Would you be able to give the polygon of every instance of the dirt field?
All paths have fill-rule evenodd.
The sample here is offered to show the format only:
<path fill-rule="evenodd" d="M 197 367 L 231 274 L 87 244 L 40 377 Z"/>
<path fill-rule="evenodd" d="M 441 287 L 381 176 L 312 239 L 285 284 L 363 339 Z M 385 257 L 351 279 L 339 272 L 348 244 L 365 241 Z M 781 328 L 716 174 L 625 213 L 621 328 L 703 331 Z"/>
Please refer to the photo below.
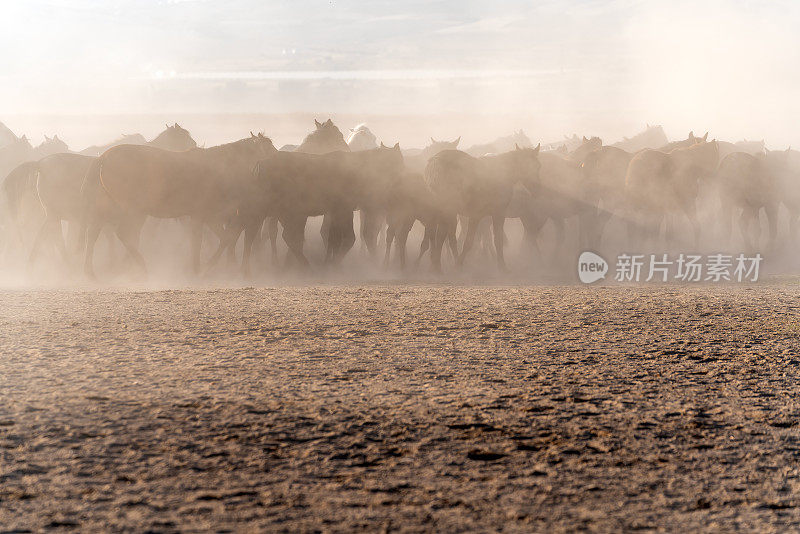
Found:
<path fill-rule="evenodd" d="M 507 287 L 387 286 L 161 291 L 0 291 L 0 530 L 148 531 L 448 531 L 772 531 L 800 529 L 800 355 L 800 288 L 795 281 L 751 286 L 669 287 Z"/>

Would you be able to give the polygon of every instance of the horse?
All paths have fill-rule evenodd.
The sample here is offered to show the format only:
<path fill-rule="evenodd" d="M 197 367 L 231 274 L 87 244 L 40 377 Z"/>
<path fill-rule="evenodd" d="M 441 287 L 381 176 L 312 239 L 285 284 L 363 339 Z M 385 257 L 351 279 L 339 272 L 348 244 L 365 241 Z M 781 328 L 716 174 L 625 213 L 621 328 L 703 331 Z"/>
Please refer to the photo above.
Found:
<path fill-rule="evenodd" d="M 489 143 L 483 144 L 476 144 L 465 150 L 465 152 L 473 156 L 478 157 L 492 153 L 496 154 L 510 151 L 516 146 L 524 148 L 533 147 L 533 144 L 526 134 L 520 129 L 507 136 L 500 137 Z"/>
<path fill-rule="evenodd" d="M 734 143 L 722 141 L 718 141 L 720 152 L 720 159 L 721 161 L 730 154 L 739 152 L 754 155 L 764 155 L 766 151 L 764 141 L 750 141 L 745 140 Z"/>
<path fill-rule="evenodd" d="M 15 143 L 19 138 L 4 124 L 0 121 L 0 148 Z"/>
<path fill-rule="evenodd" d="M 731 236 L 731 223 L 734 210 L 740 208 L 739 227 L 747 250 L 754 250 L 758 236 L 758 215 L 763 208 L 767 217 L 769 228 L 769 248 L 773 250 L 777 234 L 777 218 L 780 199 L 776 176 L 774 170 L 777 158 L 760 157 L 741 152 L 734 152 L 722 159 L 715 175 L 715 180 L 721 204 L 721 219 L 724 226 L 724 236 L 729 240 Z"/>
<path fill-rule="evenodd" d="M 385 209 L 391 184 L 404 169 L 403 158 L 398 144 L 389 149 L 382 144 L 379 148 L 354 152 L 338 151 L 320 155 L 295 152 L 277 152 L 257 163 L 254 172 L 257 191 L 251 195 L 248 206 L 242 209 L 249 219 L 241 224 L 245 227 L 245 248 L 242 271 L 248 273 L 249 249 L 264 217 L 275 217 L 283 227 L 283 238 L 291 253 L 301 266 L 307 267 L 309 263 L 303 252 L 304 230 L 308 217 L 324 215 L 329 221 L 325 227 L 326 263 L 338 263 L 351 248 L 355 240 L 353 229 L 353 210 Z"/>
<path fill-rule="evenodd" d="M 664 152 L 670 152 L 676 149 L 689 147 L 701 142 L 703 143 L 707 141 L 708 135 L 707 131 L 703 137 L 696 137 L 691 130 L 685 140 L 683 140 L 670 142 L 658 148 L 659 151 Z"/>
<path fill-rule="evenodd" d="M 362 123 L 353 128 L 349 128 L 349 132 L 346 142 L 351 151 L 366 150 L 377 148 L 378 145 L 376 136 L 370 131 L 366 124 Z"/>
<path fill-rule="evenodd" d="M 712 177 L 717 168 L 719 150 L 716 141 L 708 142 L 702 140 L 689 147 L 678 148 L 668 152 L 657 150 L 645 150 L 638 153 L 631 159 L 626 175 L 626 195 L 632 218 L 629 224 L 629 237 L 658 238 L 662 221 L 668 216 L 677 213 L 683 213 L 688 219 L 694 231 L 695 245 L 699 245 L 701 229 L 696 212 L 696 201 L 700 183 Z M 673 237 L 668 225 L 666 236 L 668 241 Z"/>
<path fill-rule="evenodd" d="M 430 158 L 439 153 L 445 150 L 457 150 L 461 138 L 460 136 L 452 141 L 438 141 L 431 137 L 430 144 L 423 149 L 419 150 L 415 149 L 407 150 L 403 153 L 406 165 L 410 170 L 417 172 L 423 172 Z"/>
<path fill-rule="evenodd" d="M 632 153 L 647 149 L 655 149 L 663 146 L 667 144 L 668 140 L 662 126 L 646 124 L 646 129 L 630 138 L 624 136 L 623 140 L 615 143 L 609 146 L 621 149 L 627 152 Z"/>
<path fill-rule="evenodd" d="M 220 226 L 234 215 L 239 205 L 246 200 L 248 180 L 255 162 L 277 151 L 268 137 L 252 135 L 238 141 L 210 148 L 196 148 L 181 152 L 174 152 L 149 146 L 123 145 L 111 148 L 93 162 L 82 187 L 82 194 L 87 212 L 87 241 L 84 266 L 85 273 L 93 278 L 92 258 L 95 242 L 101 228 L 106 224 L 113 224 L 117 236 L 136 263 L 145 271 L 145 262 L 138 249 L 138 235 L 143 219 L 147 216 L 166 218 L 190 217 L 192 232 L 192 262 L 195 272 L 199 271 L 203 224 Z"/>
<path fill-rule="evenodd" d="M 45 218 L 36 236 L 29 258 L 29 263 L 34 260 L 44 239 L 49 238 L 54 239 L 66 260 L 66 254 L 61 227 L 61 221 L 65 221 L 79 229 L 84 213 L 81 198 L 81 187 L 95 157 L 81 154 L 67 153 L 58 153 L 43 158 L 35 165 L 36 177 L 33 190 L 45 214 Z M 167 125 L 165 130 L 150 142 L 145 141 L 144 145 L 169 150 L 182 151 L 196 148 L 197 144 L 188 132 L 177 124 L 171 126 Z M 82 235 L 77 242 L 82 245 Z"/>
<path fill-rule="evenodd" d="M 384 261 L 384 266 L 389 267 L 392 244 L 394 243 L 397 257 L 401 270 L 406 268 L 406 248 L 408 236 L 415 222 L 419 221 L 424 227 L 424 234 L 415 263 L 418 266 L 424 254 L 432 247 L 436 228 L 435 223 L 440 213 L 437 205 L 427 189 L 423 175 L 417 172 L 409 171 L 403 173 L 392 186 L 388 196 L 392 199 L 387 209 L 387 225 Z M 448 244 L 454 258 L 458 258 L 458 248 L 455 234 L 451 233 L 448 237 Z"/>
<path fill-rule="evenodd" d="M 443 243 L 455 229 L 457 214 L 468 216 L 467 230 L 463 247 L 457 259 L 458 266 L 462 266 L 465 258 L 472 246 L 479 222 L 486 216 L 491 216 L 498 267 L 502 270 L 506 269 L 503 252 L 505 211 L 511 199 L 514 185 L 522 182 L 533 194 L 538 188 L 540 164 L 539 159 L 541 145 L 534 149 L 517 147 L 513 150 L 502 154 L 476 158 L 462 151 L 448 150 L 441 152 L 430 159 L 425 170 L 426 184 L 441 211 L 435 222 L 436 228 L 434 247 L 431 255 L 433 267 L 437 272 L 441 272 L 441 252 Z"/>
<path fill-rule="evenodd" d="M 295 150 L 297 152 L 313 154 L 323 154 L 335 151 L 351 151 L 342 134 L 330 118 L 322 124 L 315 119 L 315 130 L 308 134 L 303 141 Z"/>
<path fill-rule="evenodd" d="M 328 118 L 324 123 L 314 119 L 315 129 L 306 136 L 300 145 L 285 145 L 280 148 L 280 152 L 295 152 L 315 154 L 324 154 L 336 151 L 351 151 L 338 127 Z M 278 219 L 274 217 L 268 217 L 265 222 L 266 234 L 271 246 L 271 253 L 273 264 L 277 263 L 278 254 L 277 249 Z M 323 221 L 323 226 L 320 231 L 324 241 L 327 235 L 327 221 Z"/>
<path fill-rule="evenodd" d="M 22 137 L 15 139 L 12 143 L 0 148 L 0 176 L 4 177 L 13 169 L 23 163 L 34 159 L 33 148 L 26 136 L 24 134 Z"/>
<path fill-rule="evenodd" d="M 627 169 L 634 154 L 613 146 L 603 146 L 587 154 L 582 161 L 583 181 L 585 185 L 586 199 L 593 204 L 595 211 L 593 227 L 589 238 L 590 246 L 596 248 L 600 245 L 606 225 L 614 217 L 624 216 L 627 208 L 625 192 L 625 184 Z"/>
<path fill-rule="evenodd" d="M 148 144 L 145 137 L 138 133 L 135 134 L 123 135 L 119 138 L 105 145 L 92 145 L 79 152 L 80 155 L 98 156 L 110 148 L 123 144 L 140 145 Z M 190 149 L 194 147 L 186 147 Z"/>

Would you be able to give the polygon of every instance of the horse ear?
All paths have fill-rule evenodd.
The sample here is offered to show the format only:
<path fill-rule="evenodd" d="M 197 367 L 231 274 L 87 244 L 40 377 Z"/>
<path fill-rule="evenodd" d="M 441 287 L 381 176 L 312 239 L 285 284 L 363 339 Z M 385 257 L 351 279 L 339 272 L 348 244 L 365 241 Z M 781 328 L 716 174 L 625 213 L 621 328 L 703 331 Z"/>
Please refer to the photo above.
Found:
<path fill-rule="evenodd" d="M 461 136 L 460 136 L 454 141 L 454 145 L 457 147 L 459 145 L 461 138 Z"/>
<path fill-rule="evenodd" d="M 695 137 L 693 133 L 693 131 L 690 131 L 687 138 L 691 140 L 695 139 Z"/>
<path fill-rule="evenodd" d="M 517 151 L 521 150 L 518 144 L 516 142 L 515 144 L 515 150 Z"/>
<path fill-rule="evenodd" d="M 179 124 L 176 122 L 173 127 L 176 129 L 180 128 Z"/>
<path fill-rule="evenodd" d="M 316 128 L 318 129 L 323 125 L 316 119 L 314 120 Z"/>
<path fill-rule="evenodd" d="M 396 150 L 399 150 L 400 148 L 399 142 L 397 142 L 394 146 L 393 148 Z"/>
<path fill-rule="evenodd" d="M 703 137 L 702 140 L 702 141 L 706 142 L 709 134 L 708 130 Z"/>
<path fill-rule="evenodd" d="M 540 143 L 535 147 L 534 152 L 534 154 L 537 155 L 539 154 L 541 147 L 541 143 Z"/>
<path fill-rule="evenodd" d="M 584 143 L 589 141 L 589 139 L 585 136 L 584 135 L 582 139 Z"/>
<path fill-rule="evenodd" d="M 648 123 L 646 123 L 646 129 L 650 129 L 650 124 Z"/>
<path fill-rule="evenodd" d="M 381 148 L 387 148 L 381 140 L 380 147 Z"/>
<path fill-rule="evenodd" d="M 251 138 L 255 138 L 256 137 L 254 133 L 251 131 L 250 130 Z"/>
<path fill-rule="evenodd" d="M 434 138 L 432 137 L 430 137 L 431 144 L 435 144 L 436 142 Z"/>

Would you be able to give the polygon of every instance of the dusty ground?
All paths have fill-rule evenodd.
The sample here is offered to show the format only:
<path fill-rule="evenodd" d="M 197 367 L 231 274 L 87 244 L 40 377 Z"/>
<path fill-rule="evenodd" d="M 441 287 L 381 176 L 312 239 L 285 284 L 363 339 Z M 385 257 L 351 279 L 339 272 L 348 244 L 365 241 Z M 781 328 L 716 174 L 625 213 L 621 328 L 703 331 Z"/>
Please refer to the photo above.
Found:
<path fill-rule="evenodd" d="M 473 287 L 389 286 L 163 291 L 4 291 L 0 302 L 0 530 L 150 531 L 573 531 L 666 530 L 759 531 L 800 530 L 800 365 L 800 287 L 795 282 L 747 287 Z"/>

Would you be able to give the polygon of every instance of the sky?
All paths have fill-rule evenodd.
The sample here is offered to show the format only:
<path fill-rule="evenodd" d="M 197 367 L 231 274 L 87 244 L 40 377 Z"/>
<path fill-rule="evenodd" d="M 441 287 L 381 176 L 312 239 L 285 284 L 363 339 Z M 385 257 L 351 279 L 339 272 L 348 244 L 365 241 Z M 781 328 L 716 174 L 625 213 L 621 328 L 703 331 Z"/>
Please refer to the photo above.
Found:
<path fill-rule="evenodd" d="M 543 123 L 542 128 L 567 133 L 588 128 L 616 133 L 646 123 L 662 124 L 672 137 L 687 129 L 710 130 L 720 138 L 769 137 L 774 145 L 800 143 L 798 132 L 800 72 L 800 2 L 729 0 L 651 2 L 639 0 L 485 1 L 471 0 L 347 1 L 169 0 L 0 0 L 0 117 L 17 114 L 236 113 L 331 112 L 375 114 L 452 114 L 524 117 L 524 121 Z"/>

